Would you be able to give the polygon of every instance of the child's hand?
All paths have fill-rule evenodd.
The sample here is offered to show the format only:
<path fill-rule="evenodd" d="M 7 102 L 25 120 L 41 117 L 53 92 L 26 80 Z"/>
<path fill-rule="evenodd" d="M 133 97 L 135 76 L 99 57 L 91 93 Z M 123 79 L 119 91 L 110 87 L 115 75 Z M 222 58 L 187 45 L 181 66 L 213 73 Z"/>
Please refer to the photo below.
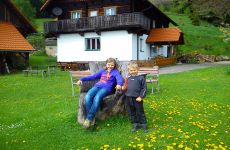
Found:
<path fill-rule="evenodd" d="M 141 97 L 137 97 L 136 100 L 137 102 L 141 102 L 142 100 L 142 98 Z"/>
<path fill-rule="evenodd" d="M 121 88 L 122 90 L 126 90 L 126 86 L 122 86 Z"/>
<path fill-rule="evenodd" d="M 116 85 L 116 90 L 121 90 L 121 86 L 120 85 Z"/>
<path fill-rule="evenodd" d="M 78 87 L 80 85 L 82 85 L 82 81 L 80 80 L 78 80 L 77 83 Z"/>

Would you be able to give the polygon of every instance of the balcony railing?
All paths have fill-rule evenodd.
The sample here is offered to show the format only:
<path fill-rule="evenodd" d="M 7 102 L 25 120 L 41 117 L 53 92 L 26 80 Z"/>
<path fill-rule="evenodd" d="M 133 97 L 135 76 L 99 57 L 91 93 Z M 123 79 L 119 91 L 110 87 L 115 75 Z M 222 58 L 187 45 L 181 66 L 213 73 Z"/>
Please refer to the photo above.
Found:
<path fill-rule="evenodd" d="M 126 28 L 124 29 L 133 28 L 139 28 L 143 30 L 149 30 L 150 28 L 150 20 L 141 13 L 128 13 L 124 14 L 120 14 L 111 16 L 104 16 L 88 17 L 76 19 L 71 19 L 48 22 L 44 23 L 44 28 L 45 34 L 50 34 L 65 33 L 76 32 L 97 31 L 113 29 L 117 29 Z"/>

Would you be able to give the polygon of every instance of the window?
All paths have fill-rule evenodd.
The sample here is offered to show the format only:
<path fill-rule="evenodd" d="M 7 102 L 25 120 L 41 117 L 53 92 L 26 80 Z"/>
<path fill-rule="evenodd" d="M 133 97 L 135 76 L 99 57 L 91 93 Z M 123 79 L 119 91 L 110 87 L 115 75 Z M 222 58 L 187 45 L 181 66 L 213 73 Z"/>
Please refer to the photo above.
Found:
<path fill-rule="evenodd" d="M 81 11 L 72 11 L 71 14 L 71 19 L 74 19 L 81 18 Z"/>
<path fill-rule="evenodd" d="M 144 39 L 140 38 L 139 43 L 139 48 L 140 52 L 144 52 L 143 49 L 143 44 L 142 46 L 143 42 L 143 40 Z"/>
<path fill-rule="evenodd" d="M 92 51 L 99 50 L 100 50 L 100 38 L 86 38 L 85 40 L 86 46 L 86 50 Z"/>
<path fill-rule="evenodd" d="M 152 57 L 153 58 L 157 56 L 158 55 L 157 51 L 157 47 L 153 45 L 151 46 L 150 57 Z"/>
<path fill-rule="evenodd" d="M 98 11 L 90 11 L 90 17 L 97 16 L 98 16 Z"/>
<path fill-rule="evenodd" d="M 152 28 L 155 28 L 156 27 L 156 23 L 154 19 L 152 22 Z"/>
<path fill-rule="evenodd" d="M 104 8 L 105 15 L 107 16 L 112 15 L 116 15 L 116 8 L 114 7 L 106 7 L 108 8 Z"/>

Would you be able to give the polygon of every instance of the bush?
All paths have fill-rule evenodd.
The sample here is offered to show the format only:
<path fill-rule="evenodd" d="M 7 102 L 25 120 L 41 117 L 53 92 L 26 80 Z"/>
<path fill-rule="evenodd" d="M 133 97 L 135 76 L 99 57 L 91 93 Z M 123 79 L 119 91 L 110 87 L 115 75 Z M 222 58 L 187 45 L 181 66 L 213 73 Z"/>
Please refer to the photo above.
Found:
<path fill-rule="evenodd" d="M 28 36 L 27 39 L 30 43 L 30 45 L 31 43 L 33 47 L 37 50 L 45 51 L 45 38 L 43 34 L 41 33 L 37 33 L 39 34 L 33 34 Z"/>

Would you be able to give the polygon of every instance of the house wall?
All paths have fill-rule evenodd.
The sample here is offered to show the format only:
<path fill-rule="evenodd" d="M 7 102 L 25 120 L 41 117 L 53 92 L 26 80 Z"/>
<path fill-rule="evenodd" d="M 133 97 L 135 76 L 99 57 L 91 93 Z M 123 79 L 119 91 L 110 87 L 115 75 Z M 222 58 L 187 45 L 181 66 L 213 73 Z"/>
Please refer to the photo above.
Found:
<path fill-rule="evenodd" d="M 101 32 L 101 35 L 97 35 L 97 34 L 93 32 L 89 33 L 85 33 L 83 37 L 78 34 L 64 34 L 60 35 L 57 39 L 57 61 L 59 62 L 63 62 L 84 61 L 103 61 L 110 57 L 118 58 L 121 62 L 122 61 L 132 60 L 132 52 L 133 48 L 132 44 L 133 40 L 133 34 L 128 34 L 127 31 L 112 31 L 108 32 Z M 100 37 L 101 43 L 101 50 L 99 51 L 85 51 L 85 38 L 91 38 L 93 37 Z"/>
<path fill-rule="evenodd" d="M 144 34 L 143 36 L 139 36 L 139 42 L 143 42 L 141 43 L 143 44 L 139 44 L 139 60 L 146 60 L 150 59 L 150 45 L 145 42 L 147 38 L 148 35 Z M 143 40 L 140 40 L 141 39 Z M 141 46 L 142 45 L 142 48 Z"/>
<path fill-rule="evenodd" d="M 101 35 L 97 35 L 97 34 L 93 32 L 89 33 L 85 33 L 84 36 L 82 36 L 78 34 L 63 34 L 58 37 L 57 42 L 58 47 L 57 48 L 57 61 L 59 62 L 63 62 L 86 61 L 103 61 L 110 57 L 118 58 L 119 61 L 122 61 L 137 60 L 137 35 L 135 34 L 130 34 L 126 31 L 124 30 L 120 30 L 122 31 L 113 31 L 101 32 Z M 92 38 L 94 37 L 100 37 L 101 44 L 101 48 L 100 51 L 85 51 L 85 38 Z M 150 49 L 149 45 L 145 42 L 147 35 L 142 35 L 144 36 L 139 36 L 139 39 L 142 38 L 142 48 L 143 52 L 139 52 L 139 60 L 145 60 L 149 58 L 150 56 Z"/>

